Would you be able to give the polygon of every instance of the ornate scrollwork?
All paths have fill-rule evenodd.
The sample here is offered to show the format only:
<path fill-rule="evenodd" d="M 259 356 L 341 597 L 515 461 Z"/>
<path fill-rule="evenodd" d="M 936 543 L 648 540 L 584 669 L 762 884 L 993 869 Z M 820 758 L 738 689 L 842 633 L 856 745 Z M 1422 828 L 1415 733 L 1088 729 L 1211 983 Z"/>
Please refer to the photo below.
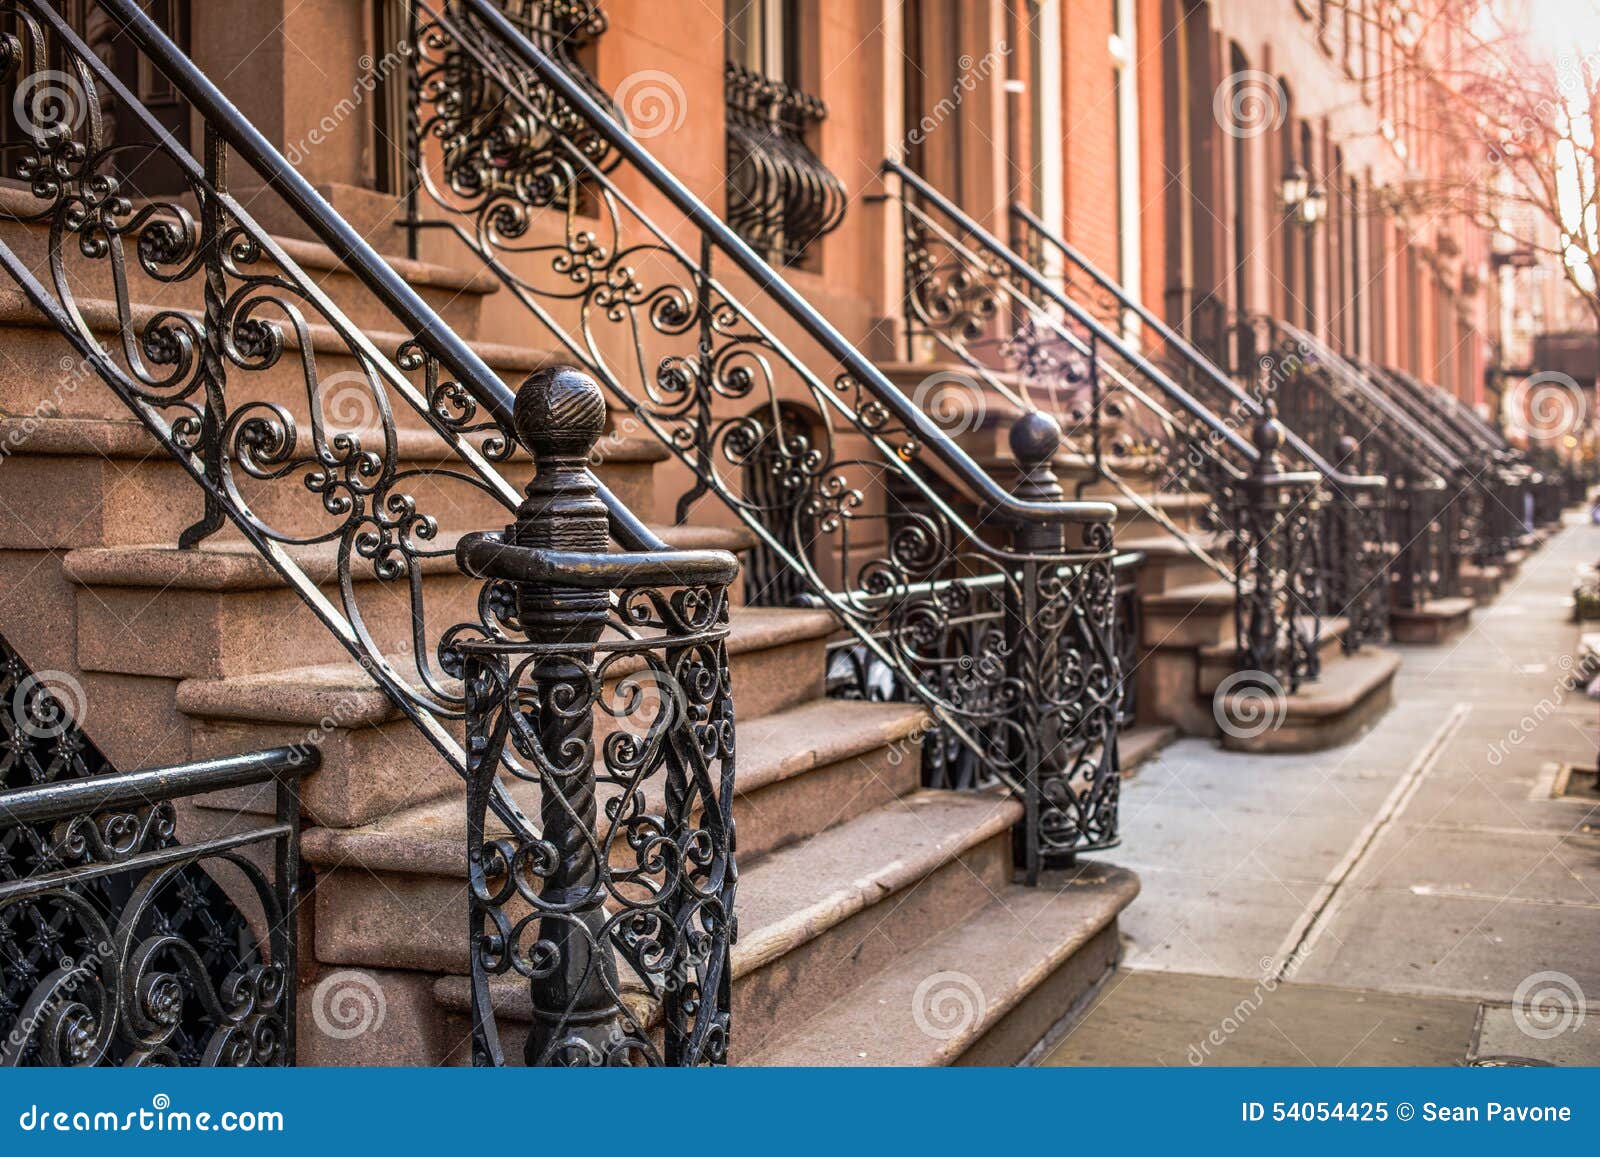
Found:
<path fill-rule="evenodd" d="M 271 882 L 250 860 L 230 852 L 181 854 L 171 800 L 157 800 L 136 810 L 112 809 L 18 823 L 7 814 L 6 791 L 69 782 L 115 771 L 70 715 L 85 704 L 36 703 L 59 694 L 31 674 L 19 656 L 0 638 L 0 695 L 7 724 L 0 787 L 0 1065 L 280 1065 L 292 1063 L 290 1020 L 293 966 L 284 881 Z M 254 925 L 207 869 L 224 862 L 257 904 Z M 267 930 L 271 957 L 265 958 L 255 930 Z"/>
<path fill-rule="evenodd" d="M 429 210 L 416 227 L 450 232 L 495 274 L 538 324 L 583 363 L 629 414 L 620 424 L 668 445 L 693 476 L 677 507 L 680 520 L 703 498 L 715 498 L 734 512 L 760 543 L 746 583 L 750 601 L 817 604 L 835 612 L 862 652 L 862 663 L 892 670 L 898 688 L 932 707 L 951 761 L 970 759 L 982 771 L 971 779 L 1022 785 L 1018 759 L 1005 740 L 1018 693 L 1014 686 L 981 696 L 961 688 L 949 625 L 987 604 L 1020 596 L 1020 562 L 1082 567 L 1099 557 L 1101 546 L 1021 550 L 1004 542 L 1011 529 L 996 517 L 984 522 L 924 461 L 923 441 L 864 383 L 796 351 L 775 336 L 752 306 L 730 296 L 712 263 L 717 253 L 708 238 L 686 244 L 681 226 L 657 223 L 584 152 L 581 136 L 559 150 L 562 197 L 535 229 L 523 227 L 536 203 L 510 175 L 504 192 L 484 197 L 458 194 L 441 155 L 423 147 L 412 157 Z M 470 59 L 476 85 L 493 83 L 521 115 L 549 118 L 508 46 L 463 24 L 457 5 L 424 0 L 417 61 L 421 140 L 453 138 L 460 133 L 454 74 Z"/>
<path fill-rule="evenodd" d="M 142 106 L 124 99 L 104 61 L 80 48 L 53 7 L 30 0 L 5 0 L 0 5 L 0 72 L 20 90 L 35 91 L 35 77 L 61 76 L 86 98 L 80 105 L 43 103 L 15 121 L 23 135 L 0 146 L 7 170 L 26 181 L 35 202 L 17 217 L 50 226 L 45 294 L 62 320 L 58 323 L 98 373 L 176 458 L 196 467 L 206 498 L 206 516 L 182 535 L 180 546 L 194 548 L 231 519 L 303 596 L 351 654 L 459 768 L 465 762 L 443 722 L 463 713 L 458 666 L 442 640 L 494 635 L 499 628 L 489 617 L 458 625 L 474 608 L 425 576 L 451 557 L 457 536 L 502 518 L 516 503 L 516 490 L 495 470 L 515 442 L 413 335 L 381 351 L 227 192 L 222 141 L 207 125 L 203 165 L 173 144 Z M 154 160 L 178 174 L 181 191 L 144 197 L 133 181 Z M 304 570 L 299 557 L 321 551 L 334 555 L 338 590 L 330 598 Z M 552 6 L 550 20 L 591 28 L 598 17 L 565 3 Z M 108 285 L 108 301 L 86 299 L 90 285 Z M 396 614 L 395 591 L 409 608 Z M 113 124 L 135 140 L 112 137 Z M 410 333 L 398 318 L 390 329 Z"/>

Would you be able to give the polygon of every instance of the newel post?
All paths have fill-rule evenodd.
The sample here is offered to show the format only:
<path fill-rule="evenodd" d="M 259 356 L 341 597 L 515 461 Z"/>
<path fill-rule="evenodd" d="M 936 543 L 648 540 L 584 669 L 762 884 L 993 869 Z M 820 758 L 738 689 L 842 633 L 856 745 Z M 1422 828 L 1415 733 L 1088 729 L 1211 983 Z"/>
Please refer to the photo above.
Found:
<path fill-rule="evenodd" d="M 1012 529 L 1011 550 L 1025 559 L 1017 565 L 1017 583 L 1007 585 L 1006 606 L 1007 682 L 1016 692 L 1007 744 L 1007 761 L 1023 784 L 1024 817 L 1012 836 L 1016 862 L 1029 885 L 1037 883 L 1044 859 L 1040 827 L 1046 807 L 1042 793 L 1057 742 L 1048 732 L 1051 718 L 1043 708 L 1043 690 L 1058 658 L 1053 653 L 1054 634 L 1041 630 L 1041 557 L 1060 556 L 1064 542 L 1062 526 L 1041 520 L 1017 522 Z M 1012 491 L 1018 499 L 1035 502 L 1056 502 L 1065 497 L 1052 463 L 1061 441 L 1061 428 L 1051 416 L 1035 410 L 1015 420 L 1007 436 L 1018 473 Z"/>
<path fill-rule="evenodd" d="M 592 1056 L 607 1057 L 621 1026 L 614 997 L 618 973 L 606 929 L 604 873 L 599 858 L 592 710 L 570 710 L 572 703 L 589 703 L 588 681 L 609 608 L 608 590 L 565 586 L 558 581 L 516 584 L 516 613 L 528 642 L 554 648 L 534 661 L 526 675 L 538 692 L 533 723 L 541 750 L 553 765 L 542 792 L 539 821 L 542 837 L 554 857 L 542 879 L 539 951 L 549 955 L 531 978 L 533 1021 L 525 1049 L 527 1064 L 589 1064 Z M 536 471 L 506 537 L 515 546 L 604 554 L 609 542 L 608 516 L 588 469 L 589 455 L 605 428 L 605 400 L 594 380 L 572 367 L 558 367 L 533 374 L 518 391 L 513 417 L 520 442 L 533 454 Z"/>
<path fill-rule="evenodd" d="M 1247 546 L 1247 555 L 1236 571 L 1236 582 L 1241 585 L 1235 604 L 1244 621 L 1240 625 L 1240 654 L 1242 667 L 1276 675 L 1280 667 L 1280 625 L 1277 614 L 1282 608 L 1281 588 L 1286 587 L 1289 578 L 1283 571 L 1286 561 L 1274 547 L 1273 539 L 1281 532 L 1278 521 L 1280 491 L 1271 480 L 1283 470 L 1279 452 L 1284 440 L 1283 429 L 1276 416 L 1276 403 L 1270 398 L 1263 403 L 1263 411 L 1251 430 L 1251 440 L 1258 454 L 1249 477 L 1243 482 L 1244 504 L 1241 539 Z"/>

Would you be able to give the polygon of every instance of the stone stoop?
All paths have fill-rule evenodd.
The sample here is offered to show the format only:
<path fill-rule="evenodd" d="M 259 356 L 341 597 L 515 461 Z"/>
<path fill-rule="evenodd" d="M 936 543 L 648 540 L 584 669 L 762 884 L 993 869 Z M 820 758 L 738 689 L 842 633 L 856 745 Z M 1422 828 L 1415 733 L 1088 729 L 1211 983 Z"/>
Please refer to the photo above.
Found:
<path fill-rule="evenodd" d="M 1394 642 L 1406 644 L 1438 645 L 1453 639 L 1469 627 L 1473 607 L 1479 603 L 1475 594 L 1470 597 L 1456 597 L 1431 600 L 1416 609 L 1391 609 L 1390 620 Z"/>
<path fill-rule="evenodd" d="M 1399 656 L 1371 647 L 1348 656 L 1341 645 L 1349 622 L 1341 616 L 1323 621 L 1318 642 L 1321 660 L 1320 678 L 1291 692 L 1271 696 L 1272 701 L 1239 715 L 1246 698 L 1238 696 L 1215 700 L 1227 677 L 1236 671 L 1235 600 L 1233 585 L 1205 567 L 1203 579 L 1195 581 L 1195 567 L 1203 565 L 1187 550 L 1140 540 L 1148 558 L 1140 577 L 1141 615 L 1138 697 L 1140 723 L 1172 727 L 1178 734 L 1222 739 L 1226 747 L 1248 751 L 1317 750 L 1340 745 L 1367 729 L 1391 704 L 1390 682 Z M 1367 662 L 1369 654 L 1385 657 L 1385 662 Z M 1225 730 L 1221 720 L 1239 721 Z M 1266 730 L 1257 733 L 1257 724 L 1266 721 Z"/>
<path fill-rule="evenodd" d="M 299 1052 L 303 1064 L 440 1063 L 465 1057 L 461 995 L 467 956 L 463 785 L 272 568 L 229 526 L 190 552 L 176 550 L 177 535 L 202 514 L 202 493 L 97 378 L 54 396 L 71 351 L 16 292 L 0 292 L 12 368 L 0 378 L 0 435 L 5 435 L 7 501 L 0 505 L 0 577 L 18 596 L 3 629 L 30 662 L 80 678 L 95 709 L 87 727 L 111 758 L 132 767 L 304 742 L 320 747 L 323 766 L 307 783 Z M 734 1061 L 752 1060 L 780 1040 L 796 1048 L 830 1027 L 814 1019 L 942 944 L 976 936 L 990 954 L 972 959 L 989 1011 L 983 1030 L 1020 1056 L 1107 966 L 1115 946 L 1114 911 L 1133 897 L 1132 876 L 1107 889 L 1024 890 L 1012 883 L 1011 831 L 1021 806 L 1006 795 L 922 790 L 920 753 L 928 718 L 918 706 L 824 699 L 824 651 L 838 624 L 824 611 L 742 607 L 736 594 L 728 647 L 738 713 L 737 802 L 740 863 Z M 449 478 L 450 455 L 418 415 L 395 411 L 398 457 L 422 508 L 448 514 L 435 559 L 419 560 L 417 578 L 431 615 L 475 618 L 476 585 L 460 577 L 448 553 L 455 534 L 504 526 L 510 514 L 492 495 Z M 595 472 L 629 507 L 649 515 L 667 449 L 621 424 L 599 443 Z M 492 281 L 452 267 L 396 260 L 396 267 L 473 340 Z M 383 992 L 385 1024 L 356 1038 L 328 1030 L 318 986 L 352 968 Z M 379 346 L 391 352 L 404 341 L 331 256 L 307 241 L 285 242 Z M 385 647 L 410 639 L 407 583 L 383 583 L 356 567 L 352 583 L 366 629 Z M 278 529 L 303 535 L 328 526 L 296 478 L 276 484 L 239 478 L 247 502 Z M 258 792 L 226 792 L 195 800 L 182 819 L 190 834 L 220 835 L 271 806 Z M 241 379 L 241 400 L 305 401 L 292 348 L 275 368 Z M 550 350 L 475 341 L 476 350 L 511 385 L 557 357 Z M 105 340 L 116 341 L 116 311 L 92 269 L 76 284 L 84 317 Z M 749 548 L 748 532 L 703 526 L 656 529 L 678 547 Z M 196 309 L 199 283 L 174 291 L 133 285 L 135 325 L 163 308 Z M 286 551 L 338 603 L 336 549 L 320 544 Z M 307 337 L 325 378 L 357 367 L 327 326 L 312 325 Z M 1003 952 L 994 921 L 1024 909 L 1039 917 Z M 23 225 L 5 230 L 18 252 L 37 252 L 41 230 Z M 973 1046 L 905 1055 L 928 1064 L 978 1052 Z M 506 991 L 508 1051 L 516 1056 L 517 993 Z M 528 473 L 520 454 L 502 468 L 514 486 Z M 902 1029 L 882 1024 L 883 1049 Z"/>

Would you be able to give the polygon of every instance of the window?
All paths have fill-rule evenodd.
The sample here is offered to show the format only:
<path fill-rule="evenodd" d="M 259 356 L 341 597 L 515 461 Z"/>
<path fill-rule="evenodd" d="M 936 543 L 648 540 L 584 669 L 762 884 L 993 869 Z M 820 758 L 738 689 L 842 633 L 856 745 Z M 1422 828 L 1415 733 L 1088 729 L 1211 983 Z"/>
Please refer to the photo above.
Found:
<path fill-rule="evenodd" d="M 812 146 L 827 112 L 822 100 L 803 92 L 800 25 L 793 0 L 725 0 L 726 60 L 725 72 L 727 211 L 729 225 L 768 259 L 788 265 L 815 265 L 817 242 L 841 223 L 846 203 L 844 187 L 814 153 Z"/>

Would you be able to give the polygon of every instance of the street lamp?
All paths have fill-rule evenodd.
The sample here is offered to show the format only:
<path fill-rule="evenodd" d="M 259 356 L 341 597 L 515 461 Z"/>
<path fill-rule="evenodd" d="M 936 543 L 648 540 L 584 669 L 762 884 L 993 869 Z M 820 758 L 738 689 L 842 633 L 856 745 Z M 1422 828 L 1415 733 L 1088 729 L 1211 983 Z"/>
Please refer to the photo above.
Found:
<path fill-rule="evenodd" d="M 1281 195 L 1283 204 L 1288 211 L 1295 213 L 1308 196 L 1309 190 L 1309 179 L 1305 169 L 1296 161 L 1291 161 L 1289 167 L 1282 177 L 1281 186 Z"/>
<path fill-rule="evenodd" d="M 1302 225 L 1310 229 L 1324 219 L 1327 205 L 1326 194 L 1322 189 L 1312 189 L 1307 171 L 1297 162 L 1292 162 L 1281 180 L 1280 193 L 1285 210 Z"/>

